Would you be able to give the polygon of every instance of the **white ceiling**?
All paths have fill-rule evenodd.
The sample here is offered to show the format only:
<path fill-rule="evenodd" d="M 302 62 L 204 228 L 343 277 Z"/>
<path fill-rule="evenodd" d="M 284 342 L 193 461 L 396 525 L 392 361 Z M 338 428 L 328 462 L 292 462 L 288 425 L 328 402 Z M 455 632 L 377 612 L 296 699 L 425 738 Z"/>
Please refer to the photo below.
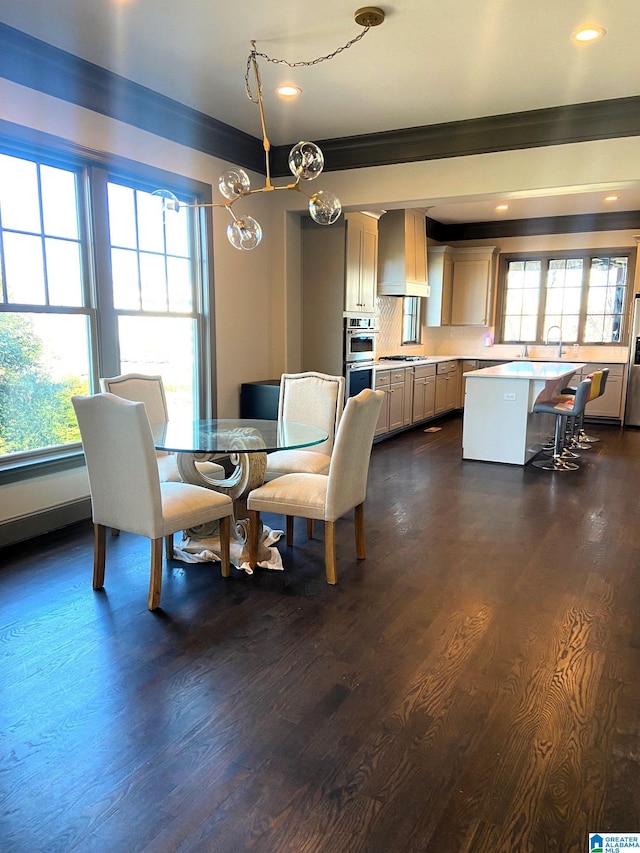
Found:
<path fill-rule="evenodd" d="M 640 4 L 639 0 L 472 0 L 405 0 L 382 6 L 387 19 L 351 48 L 313 67 L 292 69 L 260 60 L 268 135 L 274 146 L 305 139 L 317 140 L 636 95 L 640 93 Z M 1 0 L 0 21 L 184 103 L 234 127 L 260 138 L 259 110 L 245 95 L 245 73 L 251 38 L 256 40 L 257 50 L 275 58 L 308 61 L 333 52 L 362 31 L 353 19 L 358 3 L 335 0 L 315 4 L 295 0 L 43 0 Z M 496 198 L 468 205 L 440 205 L 429 214 L 442 222 L 485 221 L 490 219 L 640 209 L 640 187 L 620 185 L 616 206 L 604 204 L 602 192 L 551 196 L 546 199 L 507 199 L 511 209 L 505 214 L 495 214 Z M 599 43 L 580 45 L 570 39 L 573 31 L 587 22 L 605 27 L 607 34 Z M 297 84 L 304 94 L 295 102 L 283 103 L 274 94 L 275 85 L 284 81 Z"/>

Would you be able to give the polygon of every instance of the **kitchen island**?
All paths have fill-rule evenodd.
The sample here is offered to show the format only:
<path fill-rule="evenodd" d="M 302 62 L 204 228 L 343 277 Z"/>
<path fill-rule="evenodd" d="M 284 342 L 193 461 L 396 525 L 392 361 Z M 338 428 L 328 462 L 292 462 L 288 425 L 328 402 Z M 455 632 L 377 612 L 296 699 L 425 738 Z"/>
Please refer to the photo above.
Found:
<path fill-rule="evenodd" d="M 566 386 L 575 372 L 581 370 L 583 363 L 541 362 L 518 361 L 463 373 L 466 383 L 463 423 L 463 459 L 476 460 L 524 465 L 536 455 L 554 429 L 554 416 L 532 412 L 536 400 L 549 398 Z"/>

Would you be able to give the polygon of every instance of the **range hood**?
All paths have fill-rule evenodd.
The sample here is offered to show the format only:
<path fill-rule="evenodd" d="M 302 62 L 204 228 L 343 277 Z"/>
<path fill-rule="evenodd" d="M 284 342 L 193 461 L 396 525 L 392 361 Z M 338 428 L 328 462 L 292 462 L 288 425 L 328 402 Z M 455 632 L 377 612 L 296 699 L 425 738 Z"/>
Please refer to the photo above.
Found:
<path fill-rule="evenodd" d="M 424 209 L 388 210 L 378 222 L 378 279 L 377 292 L 379 296 L 393 296 L 397 297 L 414 296 L 425 297 L 429 295 L 429 287 L 427 275 L 427 257 L 426 214 Z"/>

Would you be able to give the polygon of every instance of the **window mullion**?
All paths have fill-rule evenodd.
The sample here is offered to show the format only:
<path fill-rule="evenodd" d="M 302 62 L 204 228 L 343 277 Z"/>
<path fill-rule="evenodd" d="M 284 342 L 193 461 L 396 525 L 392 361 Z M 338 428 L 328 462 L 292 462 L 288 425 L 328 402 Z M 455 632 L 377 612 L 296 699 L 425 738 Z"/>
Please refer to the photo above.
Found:
<path fill-rule="evenodd" d="M 93 263 L 92 267 L 98 330 L 98 374 L 102 376 L 111 376 L 118 373 L 119 365 L 117 322 L 113 298 L 107 200 L 107 172 L 103 169 L 95 166 L 88 169 L 89 199 L 91 210 L 91 243 L 93 247 Z"/>
<path fill-rule="evenodd" d="M 543 258 L 541 263 L 540 278 L 539 304 L 538 308 L 537 334 L 537 341 L 544 342 L 545 338 L 545 328 L 544 330 L 547 298 L 547 285 L 549 270 L 549 258 Z"/>

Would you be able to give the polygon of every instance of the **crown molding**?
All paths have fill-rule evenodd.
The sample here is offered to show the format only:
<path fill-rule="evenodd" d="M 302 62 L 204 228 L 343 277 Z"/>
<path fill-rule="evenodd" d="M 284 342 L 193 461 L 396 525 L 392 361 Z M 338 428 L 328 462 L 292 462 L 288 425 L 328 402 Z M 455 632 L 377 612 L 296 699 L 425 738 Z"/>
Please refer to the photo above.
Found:
<path fill-rule="evenodd" d="M 640 96 L 629 97 L 514 113 L 336 139 L 321 140 L 317 142 L 324 154 L 326 170 L 331 171 L 473 155 L 487 153 L 640 135 Z M 272 169 L 277 176 L 287 174 L 288 146 L 278 146 L 273 150 Z"/>
<path fill-rule="evenodd" d="M 440 243 L 445 243 L 464 240 L 491 240 L 507 237 L 523 237 L 559 234 L 625 230 L 640 228 L 640 211 L 623 211 L 617 212 L 546 217 L 539 217 L 530 219 L 490 221 L 473 223 L 445 224 L 433 219 L 427 218 L 427 236 Z"/>
<path fill-rule="evenodd" d="M 248 169 L 264 173 L 264 154 L 260 140 L 165 96 L 0 22 L 0 76 L 30 88 L 72 103 L 189 147 L 240 165 Z"/>

